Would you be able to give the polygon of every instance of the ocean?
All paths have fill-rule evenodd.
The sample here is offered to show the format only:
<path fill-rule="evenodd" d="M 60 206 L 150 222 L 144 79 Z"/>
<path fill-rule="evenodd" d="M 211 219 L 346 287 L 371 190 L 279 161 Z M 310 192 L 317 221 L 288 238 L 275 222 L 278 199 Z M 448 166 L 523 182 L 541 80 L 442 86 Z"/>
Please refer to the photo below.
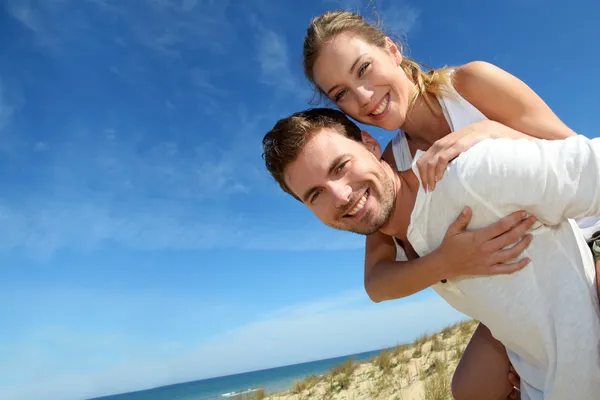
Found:
<path fill-rule="evenodd" d="M 226 400 L 240 394 L 262 388 L 268 393 L 288 390 L 297 381 L 311 375 L 320 375 L 326 373 L 334 367 L 350 359 L 357 361 L 364 361 L 378 355 L 382 350 L 368 352 L 304 363 L 256 371 L 165 386 L 139 391 L 95 398 L 89 400 Z"/>

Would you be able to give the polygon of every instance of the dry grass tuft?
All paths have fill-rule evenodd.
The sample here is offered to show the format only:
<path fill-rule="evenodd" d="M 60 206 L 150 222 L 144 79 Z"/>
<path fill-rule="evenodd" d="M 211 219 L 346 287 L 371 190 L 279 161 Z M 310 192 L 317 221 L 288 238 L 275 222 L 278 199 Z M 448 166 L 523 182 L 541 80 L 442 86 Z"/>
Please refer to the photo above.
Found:
<path fill-rule="evenodd" d="M 472 334 L 478 325 L 478 321 L 465 321 L 447 327 L 437 333 L 420 335 L 412 344 L 402 344 L 390 349 L 385 349 L 367 362 L 357 363 L 350 359 L 334 368 L 323 377 L 311 376 L 295 383 L 287 394 L 265 396 L 264 391 L 245 398 L 244 400 L 374 400 L 381 400 L 385 399 L 400 400 L 415 398 L 423 400 L 451 400 L 451 379 L 454 369 L 459 361 Z"/>

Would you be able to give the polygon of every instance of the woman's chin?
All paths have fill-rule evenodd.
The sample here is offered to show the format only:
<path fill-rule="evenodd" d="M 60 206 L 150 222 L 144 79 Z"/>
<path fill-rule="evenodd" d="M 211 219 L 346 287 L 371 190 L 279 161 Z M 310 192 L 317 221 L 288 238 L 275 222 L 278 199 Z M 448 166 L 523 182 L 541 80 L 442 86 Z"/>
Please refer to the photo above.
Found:
<path fill-rule="evenodd" d="M 385 120 L 381 121 L 376 121 L 379 123 L 375 124 L 373 124 L 382 129 L 390 131 L 395 131 L 399 129 L 401 125 L 401 123 L 398 118 L 386 118 Z"/>

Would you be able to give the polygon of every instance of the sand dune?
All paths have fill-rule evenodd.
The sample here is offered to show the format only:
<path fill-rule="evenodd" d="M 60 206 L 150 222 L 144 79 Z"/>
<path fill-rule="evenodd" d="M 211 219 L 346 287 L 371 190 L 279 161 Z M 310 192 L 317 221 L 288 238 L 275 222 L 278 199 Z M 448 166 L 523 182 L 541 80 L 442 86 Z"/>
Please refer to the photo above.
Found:
<path fill-rule="evenodd" d="M 477 325 L 476 321 L 467 321 L 448 327 L 437 333 L 420 337 L 412 343 L 385 350 L 377 357 L 365 362 L 357 363 L 350 361 L 336 367 L 323 376 L 311 376 L 297 382 L 288 392 L 273 394 L 265 394 L 262 390 L 240 399 L 247 400 L 354 400 L 381 399 L 404 400 L 440 400 L 451 399 L 450 384 L 452 375 L 468 341 Z"/>

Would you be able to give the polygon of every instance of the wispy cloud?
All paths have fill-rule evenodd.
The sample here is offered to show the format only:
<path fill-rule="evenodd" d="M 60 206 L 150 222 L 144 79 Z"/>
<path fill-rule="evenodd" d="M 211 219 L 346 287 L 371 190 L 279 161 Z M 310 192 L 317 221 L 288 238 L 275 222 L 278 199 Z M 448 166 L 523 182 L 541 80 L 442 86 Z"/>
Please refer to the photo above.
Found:
<path fill-rule="evenodd" d="M 271 114 L 253 114 L 242 108 L 230 111 L 235 117 L 224 121 L 217 131 L 230 135 L 229 141 L 213 140 L 209 132 L 192 146 L 186 146 L 185 141 L 165 136 L 147 136 L 141 131 L 128 132 L 125 127 L 97 129 L 76 128 L 67 136 L 32 142 L 27 153 L 21 152 L 22 158 L 35 157 L 38 164 L 23 163 L 24 175 L 41 183 L 33 187 L 25 187 L 0 200 L 0 252 L 21 252 L 45 260 L 61 249 L 78 252 L 95 251 L 115 243 L 126 248 L 146 251 L 167 250 L 200 250 L 224 248 L 296 251 L 354 249 L 364 246 L 364 237 L 329 229 L 312 217 L 286 225 L 277 223 L 275 216 L 284 216 L 287 209 L 266 210 L 260 200 L 282 194 L 265 170 L 260 155 L 260 128 L 274 120 Z M 300 212 L 306 210 L 295 204 Z M 45 157 L 37 157 L 41 151 Z"/>
<path fill-rule="evenodd" d="M 415 5 L 408 1 L 404 0 L 397 1 L 391 0 L 323 0 L 324 4 L 336 9 L 344 9 L 361 14 L 368 22 L 379 23 L 386 33 L 403 36 L 407 34 L 418 25 L 419 18 L 421 14 L 421 10 Z"/>
<path fill-rule="evenodd" d="M 417 27 L 421 12 L 419 8 L 406 1 L 392 1 L 389 0 L 380 2 L 381 5 L 377 7 L 378 14 L 382 21 L 384 29 L 391 34 L 403 36 L 408 34 Z"/>
<path fill-rule="evenodd" d="M 36 2 L 15 0 L 8 0 L 5 5 L 6 9 L 11 16 L 18 21 L 33 34 L 36 42 L 44 48 L 56 46 L 56 42 L 58 33 L 52 25 L 48 26 L 48 21 L 52 18 L 45 18 L 47 12 L 52 9 L 48 6 L 56 2 L 48 2 L 39 4 Z"/>
<path fill-rule="evenodd" d="M 22 104 L 22 100 L 18 100 L 14 101 L 10 99 L 5 86 L 1 78 L 0 79 L 0 135 L 9 124 L 13 116 Z"/>
<path fill-rule="evenodd" d="M 114 24 L 123 21 L 127 23 L 119 25 L 123 32 L 111 35 L 108 39 L 123 45 L 140 45 L 154 51 L 159 55 L 173 59 L 179 57 L 184 49 L 193 48 L 221 52 L 232 38 L 233 28 L 226 15 L 229 2 L 224 0 L 220 1 L 204 0 L 148 0 L 142 5 L 129 5 L 122 2 L 110 0 L 89 0 L 78 2 L 70 0 L 32 1 L 9 0 L 7 6 L 8 13 L 33 34 L 36 42 L 41 48 L 63 52 L 67 44 L 84 40 L 88 43 L 103 39 L 88 23 L 87 12 L 106 18 L 105 23 Z M 220 40 L 214 40 L 215 32 L 219 32 Z"/>
<path fill-rule="evenodd" d="M 171 0 L 153 0 L 148 2 L 148 6 L 140 16 L 138 7 L 128 9 L 126 13 L 127 17 L 134 17 L 133 31 L 142 44 L 166 56 L 176 57 L 181 55 L 181 45 L 185 45 L 185 48 L 202 48 L 217 52 L 224 52 L 233 37 L 234 28 L 227 17 L 228 1 L 196 0 L 175 1 Z M 215 40 L 215 36 L 219 36 L 219 40 Z"/>
<path fill-rule="evenodd" d="M 292 94 L 298 99 L 304 102 L 308 99 L 309 91 L 309 85 L 302 76 L 297 76 L 292 68 L 288 47 L 285 36 L 263 25 L 255 15 L 250 18 L 252 24 L 256 30 L 257 61 L 260 65 L 261 77 L 261 83 L 274 88 L 281 93 Z M 298 67 L 300 66 L 301 57 L 297 57 Z"/>
<path fill-rule="evenodd" d="M 119 202 L 99 197 L 92 201 L 83 201 L 79 198 L 60 201 L 42 198 L 30 199 L 20 204 L 0 204 L 0 252 L 19 251 L 39 259 L 47 259 L 60 250 L 83 252 L 98 250 L 115 243 L 128 249 L 148 251 L 169 250 L 241 249 L 293 251 L 360 249 L 364 247 L 364 238 L 358 235 L 334 231 L 317 223 L 298 225 L 284 229 L 275 221 L 263 222 L 255 218 L 248 218 L 226 210 L 187 205 L 176 201 Z M 211 213 L 202 212 L 209 208 Z"/>
<path fill-rule="evenodd" d="M 190 347 L 164 342 L 151 343 L 153 348 L 165 350 L 147 354 L 144 360 L 126 361 L 110 364 L 103 363 L 95 372 L 83 374 L 73 371 L 66 373 L 54 373 L 51 364 L 46 364 L 48 368 L 36 385 L 25 383 L 0 390 L 0 398 L 36 400 L 75 399 L 148 388 L 164 384 L 200 379 L 206 377 L 308 361 L 323 357 L 332 357 L 391 346 L 404 342 L 410 341 L 423 332 L 436 330 L 445 325 L 464 318 L 438 297 L 422 296 L 420 300 L 374 304 L 367 301 L 361 292 L 350 292 L 287 307 Z M 92 358 L 106 349 L 123 348 L 124 354 L 128 354 L 127 346 L 137 350 L 134 337 L 125 338 L 98 335 L 88 337 L 99 346 L 87 346 L 79 348 L 81 357 Z M 69 340 L 62 340 L 54 349 L 56 353 L 71 346 Z M 68 339 L 73 333 L 62 330 L 61 334 Z M 83 341 L 81 334 L 76 342 Z M 421 317 L 428 314 L 427 320 Z M 35 362 L 34 356 L 29 362 Z"/>
<path fill-rule="evenodd" d="M 364 2 L 363 0 L 323 0 L 323 3 L 329 6 L 333 9 L 342 9 L 355 12 L 359 12 Z"/>
<path fill-rule="evenodd" d="M 9 86 L 0 76 L 0 152 L 7 154 L 12 152 L 17 144 L 20 146 L 23 141 L 11 127 L 17 114 L 25 105 L 25 98 L 17 85 L 13 81 Z"/>

